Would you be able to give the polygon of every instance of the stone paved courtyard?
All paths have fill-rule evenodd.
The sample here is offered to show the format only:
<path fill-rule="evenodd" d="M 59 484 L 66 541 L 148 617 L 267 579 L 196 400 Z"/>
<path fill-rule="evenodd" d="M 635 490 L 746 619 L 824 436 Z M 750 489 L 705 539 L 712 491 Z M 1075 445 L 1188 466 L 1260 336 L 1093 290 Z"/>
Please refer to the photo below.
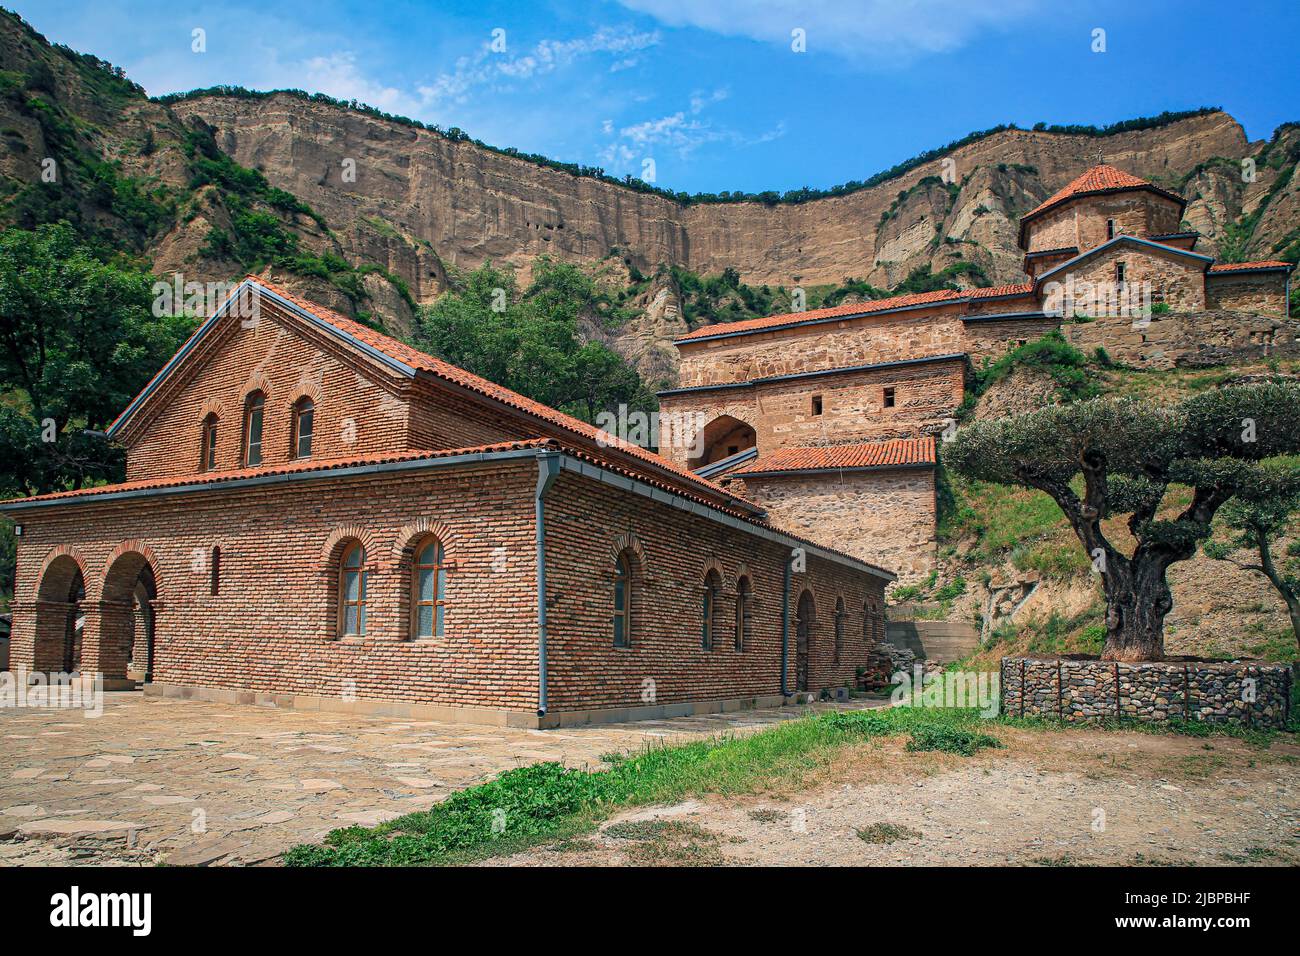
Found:
<path fill-rule="evenodd" d="M 74 709 L 0 709 L 0 865 L 87 864 L 258 864 L 271 862 L 295 843 L 319 840 L 331 829 L 356 824 L 369 825 L 435 804 L 452 791 L 520 765 L 553 759 L 574 766 L 598 764 L 602 754 L 729 731 L 746 732 L 800 715 L 801 709 L 790 708 L 543 731 L 269 709 L 144 697 L 140 692 L 106 693 L 103 715 L 93 719 Z"/>

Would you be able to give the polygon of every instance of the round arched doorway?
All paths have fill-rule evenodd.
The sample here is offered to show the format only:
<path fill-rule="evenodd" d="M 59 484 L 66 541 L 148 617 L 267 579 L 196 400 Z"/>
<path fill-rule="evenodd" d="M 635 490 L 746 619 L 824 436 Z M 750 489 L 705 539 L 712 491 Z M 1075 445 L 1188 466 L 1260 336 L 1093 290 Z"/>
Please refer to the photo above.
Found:
<path fill-rule="evenodd" d="M 811 591 L 804 591 L 798 600 L 796 616 L 796 691 L 804 692 L 809 690 L 809 665 L 812 628 L 815 620 L 815 603 Z"/>

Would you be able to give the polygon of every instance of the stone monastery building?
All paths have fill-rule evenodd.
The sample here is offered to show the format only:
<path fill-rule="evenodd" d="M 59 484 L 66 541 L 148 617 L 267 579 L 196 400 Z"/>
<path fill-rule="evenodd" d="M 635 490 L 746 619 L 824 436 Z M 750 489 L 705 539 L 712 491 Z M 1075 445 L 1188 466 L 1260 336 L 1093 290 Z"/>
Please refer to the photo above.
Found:
<path fill-rule="evenodd" d="M 706 422 L 701 441 L 674 441 L 661 424 L 660 454 L 761 505 L 775 521 L 858 557 L 884 563 L 910 583 L 934 566 L 936 512 L 936 440 L 952 423 L 973 367 L 1058 327 L 1081 349 L 1104 347 L 1113 358 L 1135 365 L 1220 361 L 1232 354 L 1297 354 L 1297 328 L 1287 317 L 1290 265 L 1280 261 L 1221 263 L 1195 250 L 1199 234 L 1180 228 L 1185 199 L 1105 164 L 1090 169 L 1021 219 L 1020 238 L 1027 281 L 1013 285 L 908 295 L 699 328 L 676 342 L 680 355 L 680 386 L 660 393 L 662 423 L 694 418 Z"/>
<path fill-rule="evenodd" d="M 10 667 L 34 674 L 101 674 L 110 689 L 139 679 L 152 694 L 532 727 L 778 704 L 801 693 L 850 686 L 883 634 L 883 589 L 895 576 L 875 564 L 780 531 L 758 505 L 700 475 L 257 279 L 248 278 L 136 397 L 108 431 L 128 451 L 125 482 L 1 503 L 17 524 L 17 569 Z"/>

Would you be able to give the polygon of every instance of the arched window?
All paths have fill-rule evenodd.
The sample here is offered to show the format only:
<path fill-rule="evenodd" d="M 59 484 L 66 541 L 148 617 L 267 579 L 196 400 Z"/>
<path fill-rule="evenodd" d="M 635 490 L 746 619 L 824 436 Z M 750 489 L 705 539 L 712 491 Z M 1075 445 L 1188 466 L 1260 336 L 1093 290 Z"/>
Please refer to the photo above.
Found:
<path fill-rule="evenodd" d="M 340 565 L 339 600 L 339 616 L 341 637 L 362 636 L 366 635 L 366 610 L 368 570 L 366 566 L 366 551 L 360 542 L 352 542 L 344 551 Z"/>
<path fill-rule="evenodd" d="M 737 585 L 735 633 L 735 650 L 744 651 L 748 643 L 751 626 L 752 608 L 752 586 L 749 576 L 741 576 Z"/>
<path fill-rule="evenodd" d="M 302 397 L 295 404 L 293 410 L 292 455 L 296 458 L 309 458 L 312 453 L 312 446 L 314 419 L 314 404 L 310 398 Z"/>
<path fill-rule="evenodd" d="M 845 603 L 842 597 L 838 597 L 836 602 L 834 626 L 834 663 L 840 663 L 843 651 L 846 614 Z"/>
<path fill-rule="evenodd" d="M 244 414 L 244 462 L 246 466 L 252 467 L 260 464 L 262 460 L 262 444 L 265 397 L 261 391 L 255 391 L 246 398 Z"/>
<path fill-rule="evenodd" d="M 200 470 L 205 471 L 214 470 L 216 466 L 217 432 L 218 419 L 215 413 L 210 413 L 203 420 L 201 440 L 201 451 Z"/>
<path fill-rule="evenodd" d="M 702 647 L 706 650 L 713 650 L 716 627 L 716 618 L 722 585 L 720 577 L 716 570 L 709 570 L 704 583 L 702 605 Z"/>
<path fill-rule="evenodd" d="M 446 573 L 445 548 L 437 537 L 429 536 L 421 540 L 416 550 L 413 568 L 412 584 L 413 632 L 416 638 L 429 638 L 443 635 L 446 594 Z"/>
<path fill-rule="evenodd" d="M 632 566 L 629 554 L 625 551 L 617 555 L 614 572 L 613 643 L 615 647 L 631 647 L 632 606 L 633 600 Z"/>

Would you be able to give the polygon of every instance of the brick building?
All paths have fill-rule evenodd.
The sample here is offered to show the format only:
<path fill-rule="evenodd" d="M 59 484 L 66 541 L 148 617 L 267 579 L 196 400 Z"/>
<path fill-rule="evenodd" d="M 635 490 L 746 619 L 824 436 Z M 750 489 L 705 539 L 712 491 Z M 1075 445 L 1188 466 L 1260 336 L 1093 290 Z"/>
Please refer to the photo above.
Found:
<path fill-rule="evenodd" d="M 779 703 L 801 693 L 850 686 L 883 632 L 883 589 L 894 576 L 873 563 L 785 532 L 743 494 L 252 277 L 190 339 L 112 425 L 108 435 L 128 450 L 125 482 L 1 503 L 18 529 L 11 668 L 102 675 L 110 688 L 137 677 L 151 694 L 540 726 Z"/>
<path fill-rule="evenodd" d="M 1090 350 L 1100 345 L 1132 364 L 1221 361 L 1234 354 L 1300 354 L 1296 327 L 1288 318 L 1290 264 L 1278 261 L 1220 263 L 1196 250 L 1198 234 L 1182 228 L 1183 198 L 1109 166 L 1098 164 L 1021 218 L 1019 235 L 1027 281 L 998 287 L 913 294 L 698 328 L 676 342 L 680 356 L 679 386 L 661 393 L 661 454 L 754 500 L 790 527 L 897 569 L 905 583 L 921 578 L 933 565 L 935 546 L 935 437 L 951 423 L 971 368 L 1058 327 Z M 682 421 L 699 421 L 703 427 L 687 434 Z"/>

